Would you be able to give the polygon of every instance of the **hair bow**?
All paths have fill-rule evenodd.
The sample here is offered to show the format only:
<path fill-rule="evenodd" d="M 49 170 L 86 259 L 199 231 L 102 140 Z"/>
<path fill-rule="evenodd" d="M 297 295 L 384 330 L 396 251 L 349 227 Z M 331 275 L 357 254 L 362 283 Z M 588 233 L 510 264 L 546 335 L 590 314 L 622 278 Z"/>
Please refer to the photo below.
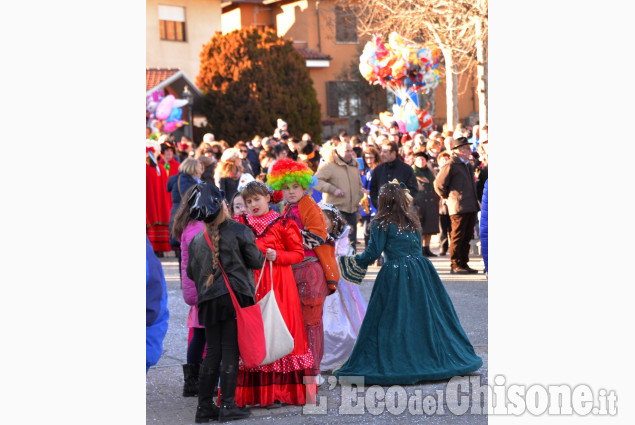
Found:
<path fill-rule="evenodd" d="M 410 194 L 410 192 L 406 185 L 402 182 L 397 181 L 397 179 L 396 178 L 391 181 L 388 183 L 399 185 L 399 187 L 403 190 L 406 197 L 410 203 L 413 201 L 413 197 Z"/>

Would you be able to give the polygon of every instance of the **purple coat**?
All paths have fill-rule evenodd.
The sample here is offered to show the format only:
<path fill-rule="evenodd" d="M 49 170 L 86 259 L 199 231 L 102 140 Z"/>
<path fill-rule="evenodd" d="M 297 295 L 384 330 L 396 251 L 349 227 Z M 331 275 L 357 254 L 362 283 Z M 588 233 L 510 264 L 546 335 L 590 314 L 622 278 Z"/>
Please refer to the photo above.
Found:
<path fill-rule="evenodd" d="M 182 233 L 180 242 L 181 250 L 181 272 L 183 297 L 186 303 L 191 306 L 188 316 L 187 323 L 187 327 L 192 327 L 203 328 L 199 324 L 198 319 L 197 296 L 197 289 L 194 281 L 187 276 L 188 255 L 188 247 L 193 237 L 204 229 L 204 223 L 199 221 L 190 221 Z"/>

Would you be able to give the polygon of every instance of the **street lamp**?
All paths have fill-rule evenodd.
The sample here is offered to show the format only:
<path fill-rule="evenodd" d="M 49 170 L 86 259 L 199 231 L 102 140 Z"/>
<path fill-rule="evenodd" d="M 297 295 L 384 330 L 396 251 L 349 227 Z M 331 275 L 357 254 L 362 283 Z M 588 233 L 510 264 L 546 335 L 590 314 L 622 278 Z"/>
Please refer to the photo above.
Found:
<path fill-rule="evenodd" d="M 186 83 L 183 90 L 182 96 L 186 101 L 187 99 L 188 114 L 189 140 L 193 141 L 193 131 L 192 114 L 193 98 L 193 94 L 189 90 L 189 89 Z"/>

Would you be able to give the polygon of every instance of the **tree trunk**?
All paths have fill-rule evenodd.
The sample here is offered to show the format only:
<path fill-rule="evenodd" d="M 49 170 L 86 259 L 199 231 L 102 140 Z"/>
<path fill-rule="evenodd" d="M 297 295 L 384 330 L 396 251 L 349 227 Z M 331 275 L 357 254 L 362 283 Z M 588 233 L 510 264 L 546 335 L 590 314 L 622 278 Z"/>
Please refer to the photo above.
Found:
<path fill-rule="evenodd" d="M 446 76 L 446 94 L 447 116 L 447 129 L 453 131 L 456 126 L 459 122 L 458 91 L 458 75 L 451 49 L 441 49 L 444 56 Z"/>
<path fill-rule="evenodd" d="M 483 28 L 481 20 L 476 20 L 476 31 L 477 41 L 476 45 L 477 61 L 477 91 L 479 106 L 479 125 L 482 126 L 487 125 L 488 115 L 488 97 L 487 74 L 486 43 L 481 36 Z"/>
<path fill-rule="evenodd" d="M 436 104 L 435 98 L 436 92 L 436 88 L 430 90 L 426 93 L 419 93 L 419 109 L 424 110 L 429 103 L 428 114 L 434 117 L 435 116 Z"/>

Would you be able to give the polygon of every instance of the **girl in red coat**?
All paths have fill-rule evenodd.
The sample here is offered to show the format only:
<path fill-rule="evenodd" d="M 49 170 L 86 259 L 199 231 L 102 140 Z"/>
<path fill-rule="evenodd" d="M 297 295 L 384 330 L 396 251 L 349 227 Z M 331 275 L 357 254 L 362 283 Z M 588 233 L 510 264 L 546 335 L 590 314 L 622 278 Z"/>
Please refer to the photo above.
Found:
<path fill-rule="evenodd" d="M 307 402 L 307 388 L 304 384 L 304 376 L 314 376 L 314 361 L 307 343 L 298 293 L 291 265 L 303 261 L 304 253 L 300 232 L 294 221 L 285 219 L 269 208 L 271 194 L 268 188 L 260 181 L 253 181 L 246 185 L 241 194 L 250 213 L 235 218 L 252 229 L 256 239 L 256 243 L 265 256 L 266 268 L 255 271 L 255 281 L 260 280 L 260 272 L 265 273 L 255 294 L 256 303 L 263 298 L 273 287 L 278 305 L 285 322 L 295 342 L 294 349 L 290 354 L 270 364 L 252 368 L 248 368 L 240 364 L 236 396 L 236 405 L 241 406 L 258 404 L 262 407 L 279 403 L 302 405 Z M 272 279 L 267 262 L 271 261 L 273 266 Z M 308 394 L 312 395 L 316 389 L 313 386 Z M 310 396 L 309 402 L 314 402 Z"/>

